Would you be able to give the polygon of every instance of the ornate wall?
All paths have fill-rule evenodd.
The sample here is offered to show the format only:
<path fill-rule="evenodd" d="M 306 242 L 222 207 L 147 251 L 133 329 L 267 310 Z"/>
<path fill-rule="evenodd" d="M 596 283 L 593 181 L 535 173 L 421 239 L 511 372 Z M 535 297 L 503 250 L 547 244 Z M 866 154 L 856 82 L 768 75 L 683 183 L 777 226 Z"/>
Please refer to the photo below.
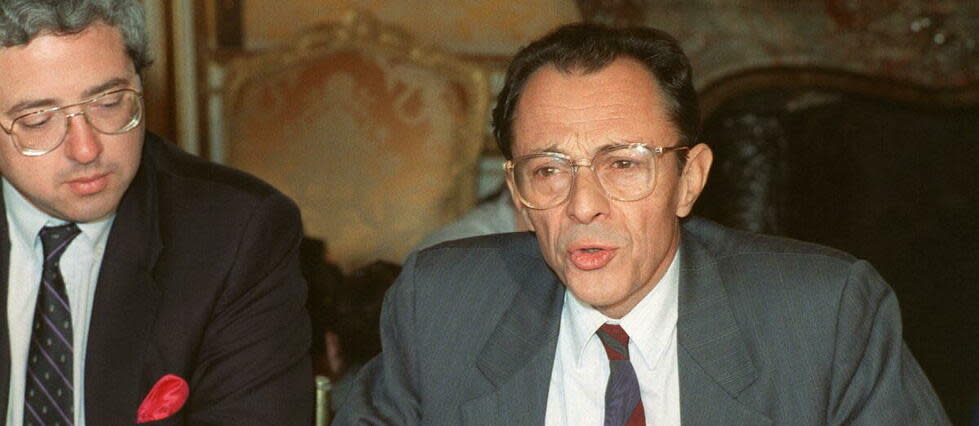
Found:
<path fill-rule="evenodd" d="M 642 23 L 662 28 L 677 37 L 692 60 L 699 88 L 705 88 L 726 77 L 752 69 L 767 67 L 817 67 L 877 76 L 933 88 L 954 89 L 976 84 L 979 77 L 979 2 L 967 0 L 808 0 L 786 1 L 764 0 L 577 0 L 586 19 L 616 23 L 637 23 L 636 14 L 621 11 L 641 11 Z"/>
<path fill-rule="evenodd" d="M 300 27 L 334 19 L 351 7 L 369 11 L 383 21 L 396 24 L 416 36 L 421 41 L 440 46 L 452 51 L 472 55 L 510 55 L 520 46 L 558 25 L 580 19 L 572 0 L 531 0 L 519 1 L 497 0 L 459 0 L 453 1 L 407 0 L 392 1 L 376 0 L 295 0 L 286 2 L 271 0 L 252 0 L 243 4 L 242 15 L 244 44 L 246 48 L 261 47 L 287 39 Z"/>

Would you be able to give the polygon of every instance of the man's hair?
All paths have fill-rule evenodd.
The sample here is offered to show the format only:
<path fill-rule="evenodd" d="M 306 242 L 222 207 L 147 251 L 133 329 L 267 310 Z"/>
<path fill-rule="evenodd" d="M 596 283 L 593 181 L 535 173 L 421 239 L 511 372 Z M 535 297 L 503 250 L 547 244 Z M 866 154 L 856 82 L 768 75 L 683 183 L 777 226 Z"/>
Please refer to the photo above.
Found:
<path fill-rule="evenodd" d="M 564 26 L 523 48 L 515 57 L 508 68 L 504 86 L 497 98 L 497 104 L 493 111 L 493 131 L 500 149 L 507 159 L 512 159 L 513 123 L 516 113 L 516 106 L 528 78 L 538 69 L 547 65 L 552 65 L 562 72 L 588 74 L 599 71 L 618 58 L 627 57 L 637 60 L 652 74 L 660 87 L 669 117 L 680 133 L 679 145 L 691 145 L 697 140 L 700 126 L 700 114 L 689 61 L 676 40 L 663 31 L 647 27 L 614 28 L 590 23 L 578 23 Z"/>
<path fill-rule="evenodd" d="M 10 47 L 29 44 L 37 36 L 48 34 L 63 35 L 79 33 L 93 24 L 102 23 L 118 28 L 121 32 L 125 47 L 138 74 L 151 63 L 144 13 L 141 3 L 137 0 L 0 0 L 0 47 Z"/>

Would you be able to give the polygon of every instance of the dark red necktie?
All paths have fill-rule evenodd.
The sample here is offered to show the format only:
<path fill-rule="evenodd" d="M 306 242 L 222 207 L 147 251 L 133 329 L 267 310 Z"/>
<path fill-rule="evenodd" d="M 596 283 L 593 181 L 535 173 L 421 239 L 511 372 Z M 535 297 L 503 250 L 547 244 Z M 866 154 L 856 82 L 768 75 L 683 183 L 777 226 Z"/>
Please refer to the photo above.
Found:
<path fill-rule="evenodd" d="M 605 324 L 596 332 L 604 346 L 609 360 L 610 372 L 605 395 L 605 413 L 604 426 L 638 426 L 645 425 L 645 419 L 638 379 L 634 369 L 630 361 L 628 348 L 629 336 L 620 326 L 612 324 Z"/>

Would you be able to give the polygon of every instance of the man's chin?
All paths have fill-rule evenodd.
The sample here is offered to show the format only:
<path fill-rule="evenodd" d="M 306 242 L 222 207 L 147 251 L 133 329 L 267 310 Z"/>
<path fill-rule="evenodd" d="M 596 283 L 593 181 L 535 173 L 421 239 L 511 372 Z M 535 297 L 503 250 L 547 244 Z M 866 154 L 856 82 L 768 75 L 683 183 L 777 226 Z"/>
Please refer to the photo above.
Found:
<path fill-rule="evenodd" d="M 609 282 L 606 278 L 606 274 L 602 274 L 594 271 L 580 271 L 583 273 L 573 273 L 566 275 L 565 286 L 581 301 L 591 305 L 608 303 L 608 298 Z"/>
<path fill-rule="evenodd" d="M 77 203 L 73 208 L 64 210 L 57 216 L 64 220 L 77 223 L 88 223 L 100 221 L 110 216 L 115 212 L 117 205 L 114 198 L 110 200 L 108 196 L 103 199 L 93 200 L 85 200 L 86 202 Z"/>

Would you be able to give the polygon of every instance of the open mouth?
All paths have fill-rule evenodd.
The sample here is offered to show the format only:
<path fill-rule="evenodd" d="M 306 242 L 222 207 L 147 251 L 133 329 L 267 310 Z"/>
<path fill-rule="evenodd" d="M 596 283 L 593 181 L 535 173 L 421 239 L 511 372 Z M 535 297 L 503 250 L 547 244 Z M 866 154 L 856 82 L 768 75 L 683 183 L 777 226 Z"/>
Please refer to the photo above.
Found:
<path fill-rule="evenodd" d="M 587 246 L 574 249 L 569 251 L 569 258 L 572 264 L 577 268 L 581 270 L 592 270 L 599 269 L 607 265 L 614 257 L 616 253 L 616 249 L 611 247 L 601 247 Z"/>

